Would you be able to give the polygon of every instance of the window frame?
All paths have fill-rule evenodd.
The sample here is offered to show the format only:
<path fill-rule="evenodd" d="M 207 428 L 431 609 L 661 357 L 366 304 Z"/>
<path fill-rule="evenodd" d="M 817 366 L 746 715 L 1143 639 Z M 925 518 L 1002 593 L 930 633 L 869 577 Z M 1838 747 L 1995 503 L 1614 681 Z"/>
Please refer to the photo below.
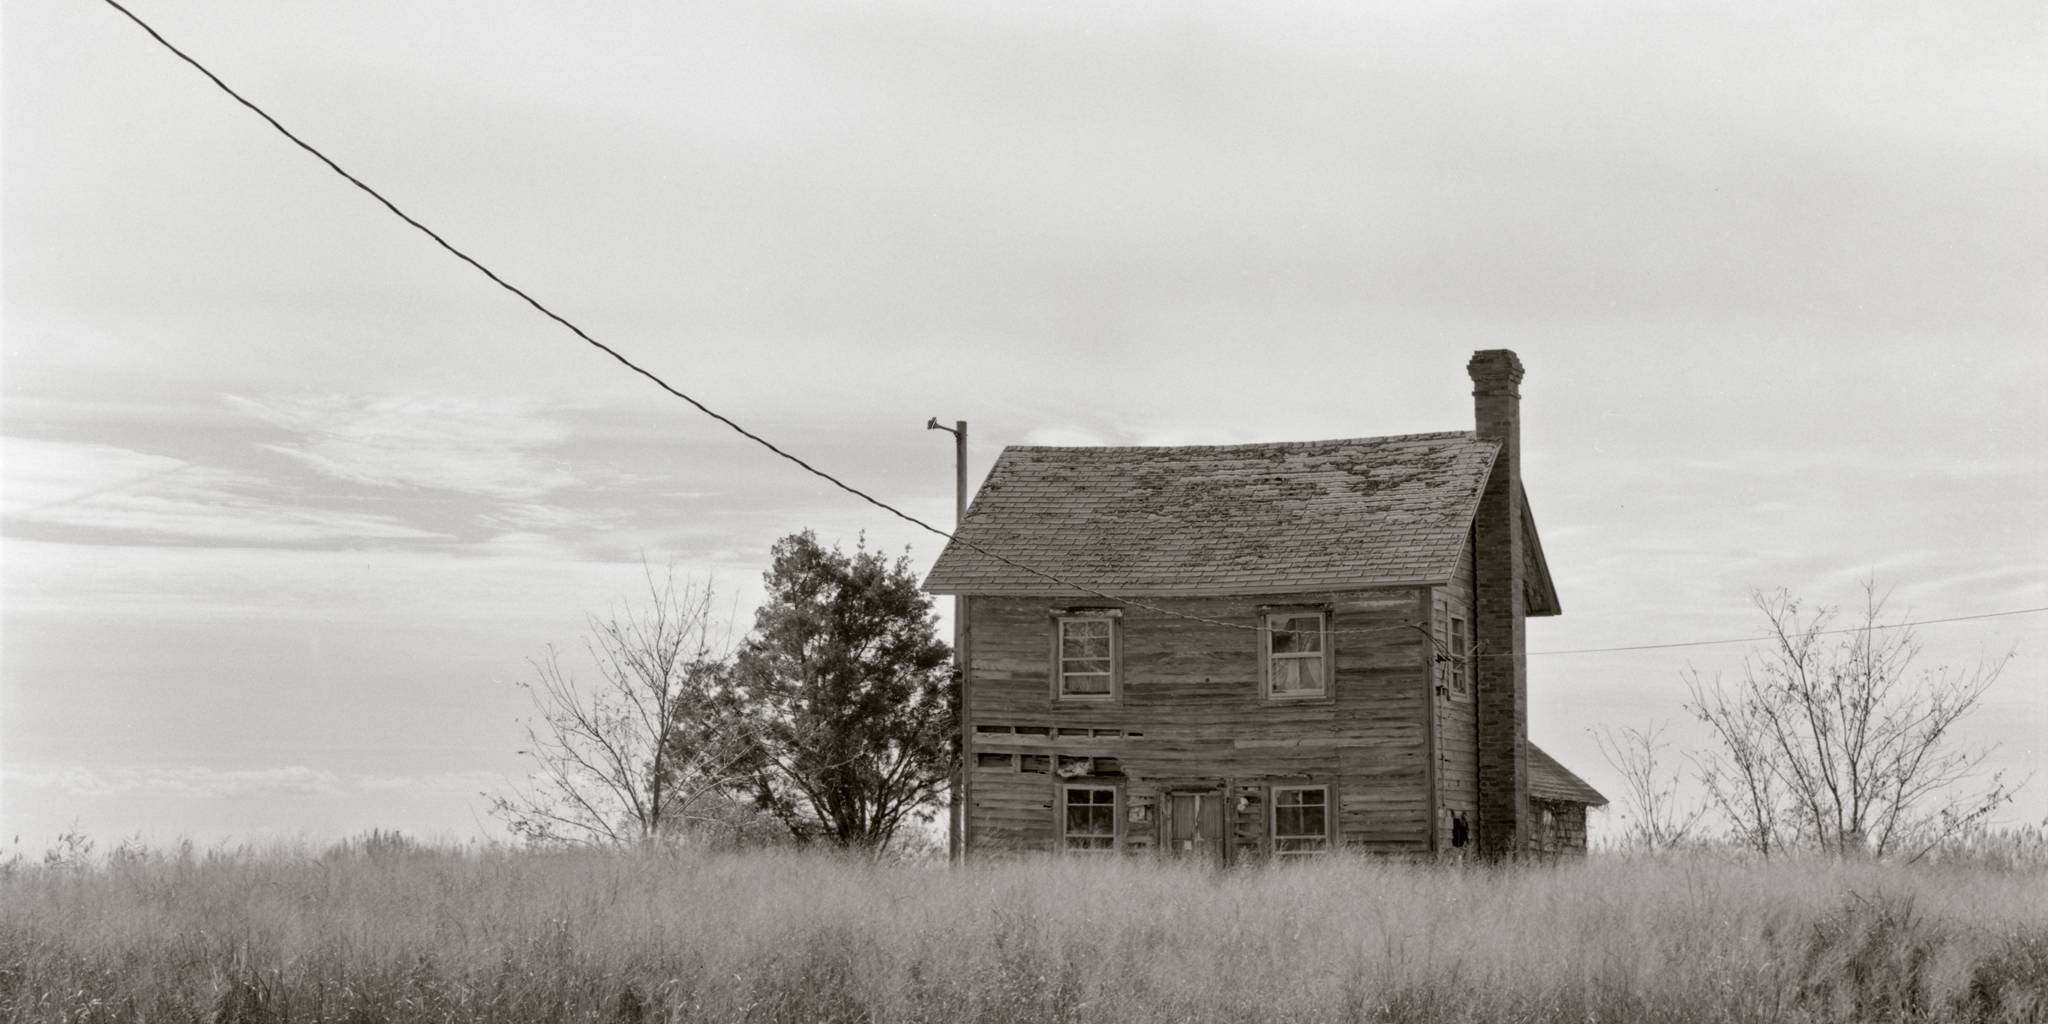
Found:
<path fill-rule="evenodd" d="M 1332 702 L 1335 697 L 1333 612 L 1328 606 L 1305 605 L 1301 606 L 1268 606 L 1257 609 L 1259 616 L 1258 675 L 1262 700 L 1282 702 Z M 1320 657 L 1322 672 L 1322 688 L 1315 692 L 1274 692 L 1272 662 L 1275 656 L 1272 651 L 1273 620 L 1301 617 L 1307 615 L 1316 615 L 1321 625 L 1320 638 Z"/>
<path fill-rule="evenodd" d="M 1085 856 L 1114 855 L 1123 851 L 1126 830 L 1124 787 L 1108 782 L 1059 780 L 1055 785 L 1054 816 L 1054 831 L 1059 851 L 1063 855 Z M 1110 792 L 1110 809 L 1111 829 L 1108 846 L 1074 847 L 1069 841 L 1074 838 L 1099 839 L 1100 833 L 1087 833 L 1075 834 L 1068 831 L 1068 793 L 1078 791 Z"/>
<path fill-rule="evenodd" d="M 1456 614 L 1447 615 L 1448 637 L 1446 643 L 1448 649 L 1445 686 L 1450 699 L 1462 702 L 1471 702 L 1474 698 L 1473 690 L 1474 682 L 1471 660 L 1470 623 L 1466 617 Z"/>
<path fill-rule="evenodd" d="M 1336 817 L 1335 786 L 1328 783 L 1298 785 L 1277 785 L 1269 787 L 1266 795 L 1267 811 L 1267 844 L 1271 855 L 1277 858 L 1307 858 L 1327 853 L 1336 848 Z M 1312 838 L 1305 833 L 1281 837 L 1278 826 L 1281 807 L 1280 797 L 1283 793 L 1316 791 L 1322 794 L 1323 828 L 1320 847 L 1309 849 L 1282 850 L 1282 841 Z"/>
<path fill-rule="evenodd" d="M 1056 609 L 1052 615 L 1049 674 L 1050 699 L 1055 703 L 1116 703 L 1121 701 L 1123 684 L 1122 659 L 1122 609 Z M 1108 623 L 1109 655 L 1109 688 L 1107 693 L 1066 693 L 1063 642 L 1068 623 L 1101 621 Z"/>

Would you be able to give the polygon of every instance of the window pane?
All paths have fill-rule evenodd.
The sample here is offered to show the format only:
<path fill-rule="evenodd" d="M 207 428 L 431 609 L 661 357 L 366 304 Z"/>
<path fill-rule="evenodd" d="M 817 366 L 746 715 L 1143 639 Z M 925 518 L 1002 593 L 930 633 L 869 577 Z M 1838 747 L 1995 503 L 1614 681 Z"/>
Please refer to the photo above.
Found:
<path fill-rule="evenodd" d="M 1273 690 L 1278 693 L 1297 692 L 1300 687 L 1299 659 L 1275 657 L 1272 661 L 1271 669 Z"/>
<path fill-rule="evenodd" d="M 1073 850 L 1113 850 L 1114 844 L 1116 791 L 1104 788 L 1068 788 L 1064 790 L 1065 810 L 1063 837 L 1066 848 Z"/>
<path fill-rule="evenodd" d="M 1061 622 L 1062 656 L 1068 658 L 1108 658 L 1110 654 L 1110 634 L 1111 624 L 1105 620 L 1069 620 Z"/>
<path fill-rule="evenodd" d="M 1270 673 L 1273 692 L 1283 694 L 1317 693 L 1322 691 L 1323 664 L 1320 655 L 1304 656 L 1277 656 L 1272 659 Z"/>
<path fill-rule="evenodd" d="M 1274 827 L 1275 850 L 1280 853 L 1317 851 L 1326 845 L 1328 790 L 1317 788 L 1276 790 L 1273 795 L 1275 808 Z"/>
<path fill-rule="evenodd" d="M 1451 685 L 1454 692 L 1461 694 L 1467 693 L 1468 649 L 1466 639 L 1466 624 L 1463 619 L 1453 618 L 1451 622 L 1451 650 L 1452 664 L 1450 669 Z"/>
<path fill-rule="evenodd" d="M 1077 637 L 1068 636 L 1062 646 L 1062 656 L 1069 658 L 1106 658 L 1111 656 L 1108 637 Z"/>
<path fill-rule="evenodd" d="M 1323 689 L 1323 660 L 1319 657 L 1295 659 L 1294 664 L 1299 668 L 1302 690 L 1316 693 Z"/>
<path fill-rule="evenodd" d="M 1324 809 L 1320 807 L 1305 808 L 1284 808 L 1276 811 L 1276 835 L 1283 837 L 1321 836 L 1325 833 Z"/>
<path fill-rule="evenodd" d="M 1299 651 L 1306 652 L 1321 652 L 1322 624 L 1320 616 L 1304 616 L 1291 619 L 1288 624 L 1288 629 L 1295 636 Z"/>
<path fill-rule="evenodd" d="M 1097 674 L 1085 674 L 1065 673 L 1062 677 L 1062 692 L 1071 695 L 1108 695 L 1111 691 L 1111 677 L 1107 673 Z"/>
<path fill-rule="evenodd" d="M 1272 654 L 1321 652 L 1322 625 L 1320 616 L 1311 615 L 1307 616 L 1276 617 L 1270 621 Z"/>
<path fill-rule="evenodd" d="M 1108 674 L 1110 670 L 1110 661 L 1106 659 L 1065 659 L 1063 663 L 1065 671 L 1069 674 Z"/>
<path fill-rule="evenodd" d="M 1277 808 L 1276 812 L 1275 837 L 1297 836 L 1302 834 L 1301 821 L 1300 816 L 1301 812 L 1299 808 Z"/>
<path fill-rule="evenodd" d="M 1288 620 L 1279 620 L 1272 623 L 1271 642 L 1273 654 L 1290 653 L 1297 653 L 1300 649 L 1297 645 L 1298 635 L 1286 628 Z"/>
<path fill-rule="evenodd" d="M 1072 835 L 1113 835 L 1113 816 L 1109 807 L 1077 806 L 1068 808 L 1067 823 L 1067 834 Z"/>

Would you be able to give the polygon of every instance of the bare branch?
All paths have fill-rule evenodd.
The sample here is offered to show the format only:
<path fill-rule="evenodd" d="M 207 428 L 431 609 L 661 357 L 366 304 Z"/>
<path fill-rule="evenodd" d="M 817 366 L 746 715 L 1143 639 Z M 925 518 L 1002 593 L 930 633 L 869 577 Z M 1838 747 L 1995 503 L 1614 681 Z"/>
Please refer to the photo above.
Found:
<path fill-rule="evenodd" d="M 1687 673 L 1694 715 L 1710 726 L 1720 747 L 1699 760 L 1710 801 L 1744 844 L 1767 856 L 1790 841 L 1841 855 L 1890 855 L 1905 846 L 1927 849 L 1977 824 L 2012 795 L 1995 775 L 1982 790 L 1969 787 L 1990 751 L 1956 749 L 1949 744 L 1955 725 L 1975 710 L 2013 655 L 1981 660 L 1970 672 L 1914 668 L 1923 650 L 1912 629 L 1884 621 L 1887 596 L 1867 580 L 1854 629 L 1828 637 L 1838 611 L 1823 606 L 1808 613 L 1787 591 L 1753 592 L 1752 600 L 1770 628 L 1769 651 L 1746 656 L 1741 682 L 1731 687 Z"/>
<path fill-rule="evenodd" d="M 526 684 L 538 716 L 527 728 L 532 769 L 525 788 L 515 788 L 493 799 L 492 810 L 515 834 L 530 841 L 608 844 L 673 839 L 699 801 L 728 793 L 744 779 L 745 731 L 719 708 L 730 665 L 729 626 L 714 621 L 712 588 L 685 579 L 679 586 L 672 566 L 660 573 L 645 566 L 646 600 L 592 620 L 583 648 L 595 676 L 578 680 L 551 646 L 534 664 L 536 684 Z"/>
<path fill-rule="evenodd" d="M 1662 724 L 1653 724 L 1643 729 L 1603 730 L 1595 733 L 1595 740 L 1609 764 L 1622 774 L 1626 788 L 1623 797 L 1625 827 L 1623 839 L 1629 846 L 1652 852 L 1674 849 L 1684 844 L 1709 809 L 1705 803 L 1684 804 L 1678 794 L 1680 775 L 1675 768 L 1667 769 L 1659 762 L 1668 745 L 1661 740 Z"/>

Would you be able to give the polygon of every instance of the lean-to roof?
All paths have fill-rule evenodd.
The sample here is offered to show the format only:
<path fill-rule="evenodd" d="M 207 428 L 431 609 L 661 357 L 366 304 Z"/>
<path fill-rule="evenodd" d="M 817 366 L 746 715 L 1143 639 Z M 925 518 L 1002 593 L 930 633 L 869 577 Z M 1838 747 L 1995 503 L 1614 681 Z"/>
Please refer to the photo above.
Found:
<path fill-rule="evenodd" d="M 1551 801 L 1580 803 L 1595 807 L 1607 805 L 1608 800 L 1595 789 L 1564 767 L 1532 742 L 1527 744 L 1529 793 L 1532 798 Z"/>

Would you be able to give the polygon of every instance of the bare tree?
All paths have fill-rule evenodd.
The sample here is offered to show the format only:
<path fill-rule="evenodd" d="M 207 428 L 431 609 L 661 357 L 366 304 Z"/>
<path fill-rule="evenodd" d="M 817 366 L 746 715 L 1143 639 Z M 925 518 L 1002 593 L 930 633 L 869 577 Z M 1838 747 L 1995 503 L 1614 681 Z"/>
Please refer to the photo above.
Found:
<path fill-rule="evenodd" d="M 1629 846 L 1649 851 L 1669 850 L 1685 844 L 1709 810 L 1705 803 L 1688 803 L 1680 797 L 1681 774 L 1677 768 L 1666 764 L 1662 756 L 1669 746 L 1661 738 L 1662 724 L 1653 724 L 1643 729 L 1598 730 L 1594 737 L 1605 759 L 1624 778 L 1622 841 Z"/>
<path fill-rule="evenodd" d="M 592 682 L 580 683 L 552 646 L 534 665 L 536 680 L 519 684 L 529 691 L 538 717 L 527 724 L 528 748 L 522 752 L 534 764 L 526 786 L 493 797 L 491 810 L 516 835 L 533 842 L 627 844 L 680 836 L 703 801 L 727 799 L 749 748 L 738 719 L 727 707 L 730 648 L 727 630 L 714 622 L 712 588 L 686 579 L 678 587 L 673 566 L 659 574 L 650 566 L 645 572 L 648 595 L 644 606 L 625 606 L 604 619 L 593 615 L 584 645 L 597 672 Z"/>
<path fill-rule="evenodd" d="M 1761 703 L 1746 686 L 1731 693 L 1723 688 L 1718 675 L 1710 685 L 1703 682 L 1696 670 L 1688 670 L 1686 680 L 1695 702 L 1689 708 L 1712 729 L 1721 749 L 1708 751 L 1698 757 L 1701 779 L 1705 786 L 1710 806 L 1719 811 L 1729 824 L 1734 841 L 1767 857 L 1786 846 L 1784 815 L 1785 799 L 1779 771 L 1779 756 L 1772 729 L 1760 710 Z"/>
<path fill-rule="evenodd" d="M 1854 626 L 1836 630 L 1836 608 L 1818 607 L 1808 613 L 1788 591 L 1754 592 L 1751 598 L 1770 626 L 1769 650 L 1746 656 L 1741 680 L 1731 685 L 1687 673 L 1693 712 L 1712 729 L 1722 748 L 1702 760 L 1711 803 L 1733 823 L 1737 839 L 1765 856 L 1797 844 L 1840 854 L 1890 855 L 1915 850 L 1915 857 L 1943 839 L 1983 821 L 2013 795 L 1998 774 L 1974 786 L 1989 749 L 1966 749 L 1955 743 L 1954 726 L 1975 709 L 2013 655 L 1981 660 L 1969 670 L 1914 668 L 1923 649 L 1909 626 L 1884 622 L 1884 597 L 1869 580 Z"/>

